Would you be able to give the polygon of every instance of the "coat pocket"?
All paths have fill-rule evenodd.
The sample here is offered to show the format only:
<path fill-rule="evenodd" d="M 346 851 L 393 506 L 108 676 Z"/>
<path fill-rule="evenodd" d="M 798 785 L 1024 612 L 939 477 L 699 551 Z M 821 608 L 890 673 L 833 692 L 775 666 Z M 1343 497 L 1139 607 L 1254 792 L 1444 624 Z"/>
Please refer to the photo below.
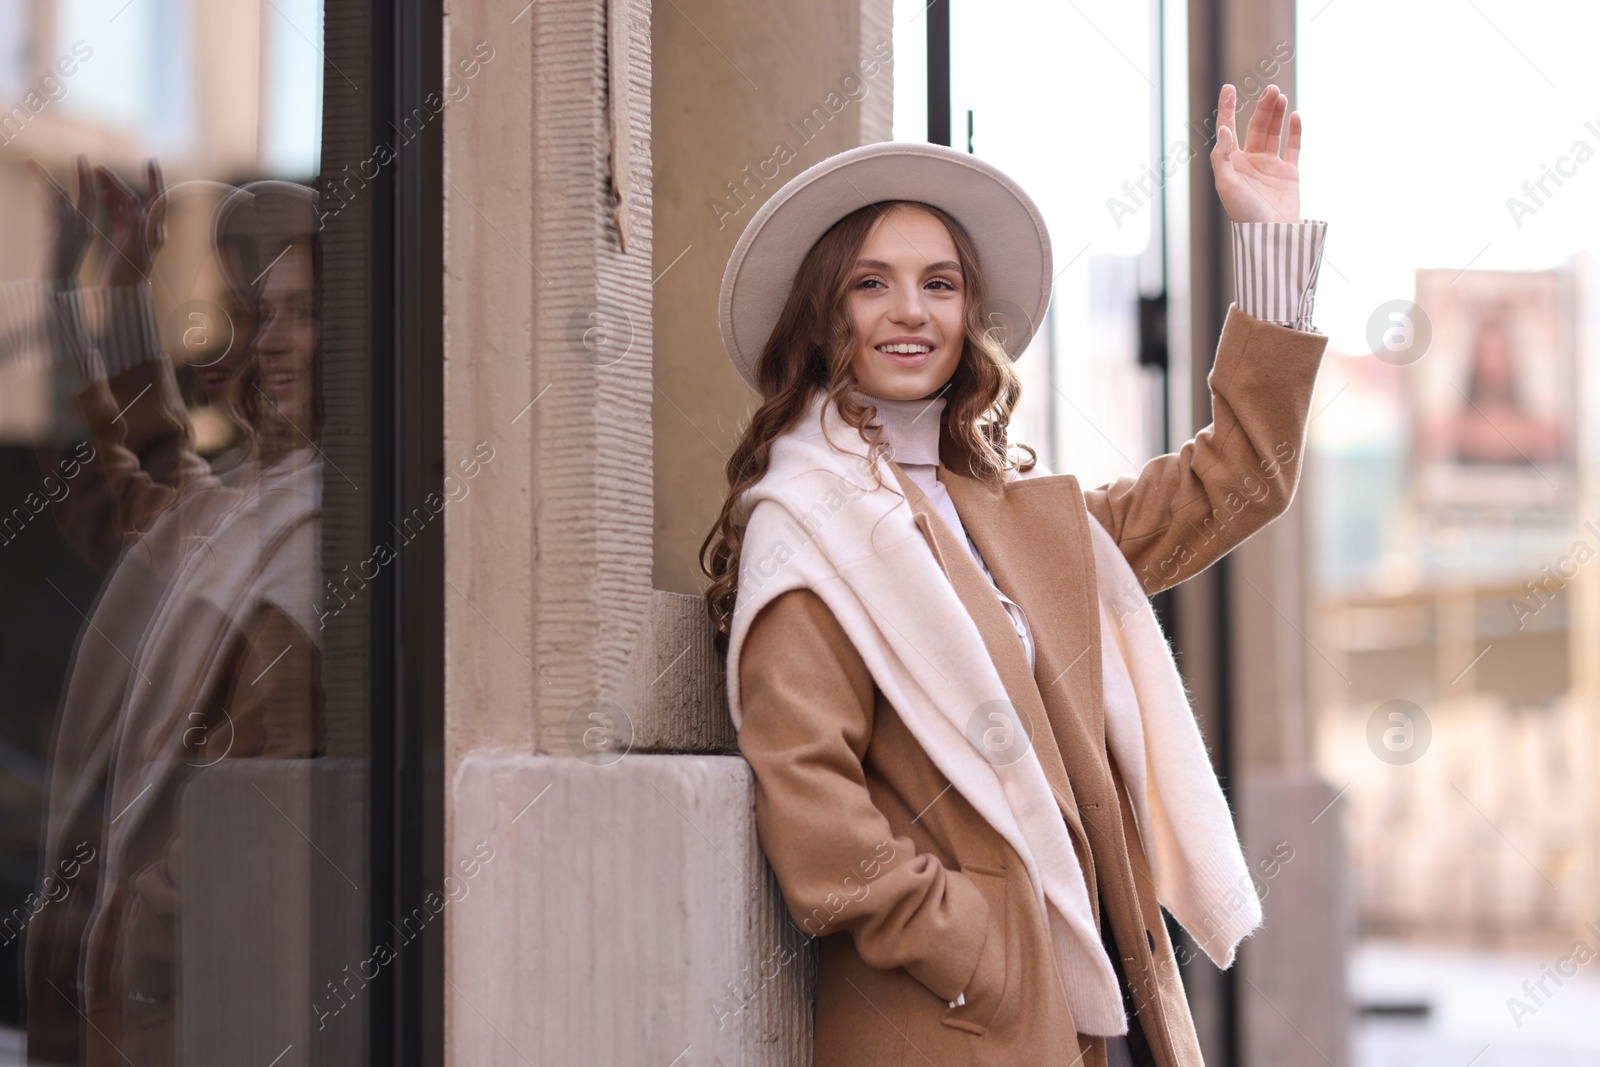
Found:
<path fill-rule="evenodd" d="M 965 865 L 960 872 L 971 880 L 988 904 L 988 927 L 976 970 L 964 993 L 965 1003 L 958 1007 L 947 1009 L 941 1021 L 946 1025 L 980 1035 L 985 1034 L 1006 997 L 1010 962 L 1008 950 L 1010 918 L 1007 913 L 1007 874 L 1005 869 Z"/>

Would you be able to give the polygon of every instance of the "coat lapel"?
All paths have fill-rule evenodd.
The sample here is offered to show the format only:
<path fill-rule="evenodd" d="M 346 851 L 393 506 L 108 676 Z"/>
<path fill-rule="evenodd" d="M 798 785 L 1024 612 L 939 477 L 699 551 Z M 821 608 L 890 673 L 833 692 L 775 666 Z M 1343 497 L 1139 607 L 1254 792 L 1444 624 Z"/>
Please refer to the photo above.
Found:
<path fill-rule="evenodd" d="M 999 587 L 1022 607 L 1029 620 L 1036 646 L 1036 690 L 1042 699 L 1050 728 L 1081 807 L 1079 813 L 1093 843 L 1090 888 L 1104 903 L 1096 918 L 1110 921 L 1140 1007 L 1154 1006 L 1146 1032 L 1159 1047 L 1158 1062 L 1173 1063 L 1170 1041 L 1162 1032 L 1163 1009 L 1151 1000 L 1145 940 L 1159 910 L 1143 913 L 1122 813 L 1124 799 L 1117 785 L 1106 743 L 1101 656 L 1099 593 L 1087 510 L 1078 481 L 1070 475 L 1027 478 L 996 487 L 941 467 L 938 475 Z"/>
<path fill-rule="evenodd" d="M 1011 702 L 1026 725 L 1031 743 L 1035 746 L 1047 780 L 1080 850 L 1086 845 L 1071 784 L 1039 692 L 1028 667 L 1025 651 L 1011 624 L 1009 616 L 968 549 L 934 509 L 924 493 L 891 460 L 890 465 L 912 509 L 913 517 L 954 589 L 980 633 Z"/>
<path fill-rule="evenodd" d="M 999 587 L 1023 608 L 1034 634 L 1036 649 L 1035 681 L 1039 692 L 1050 694 L 1045 703 L 1064 698 L 1088 730 L 1104 744 L 1104 713 L 1101 688 L 1099 594 L 1087 513 L 1078 479 L 1070 475 L 1034 477 L 996 487 L 941 466 L 938 475 Z"/>

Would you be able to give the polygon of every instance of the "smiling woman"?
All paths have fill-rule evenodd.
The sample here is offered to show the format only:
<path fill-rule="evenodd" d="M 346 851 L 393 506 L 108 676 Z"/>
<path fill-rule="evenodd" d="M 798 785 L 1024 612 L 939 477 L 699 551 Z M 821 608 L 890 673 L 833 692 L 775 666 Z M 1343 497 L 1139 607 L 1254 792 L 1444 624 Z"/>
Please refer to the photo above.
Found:
<path fill-rule="evenodd" d="M 1241 307 L 1231 308 L 1212 372 L 1214 422 L 1176 453 L 1156 457 L 1134 477 L 1085 491 L 1073 476 L 1048 477 L 1008 431 L 1022 387 L 1013 365 L 1043 317 L 1054 275 L 1048 233 L 1033 200 L 994 165 L 945 147 L 889 142 L 848 150 L 799 174 L 760 208 L 731 254 L 720 294 L 724 345 L 762 400 L 727 464 L 728 498 L 702 549 L 707 606 L 727 654 L 727 695 L 740 749 L 755 773 L 758 834 L 796 923 L 825 909 L 813 1062 L 845 1067 L 882 1062 L 885 1048 L 951 1062 L 1068 1062 L 1074 1058 L 1121 1067 L 1198 1067 L 1201 1056 L 1161 910 L 1164 905 L 1221 968 L 1262 918 L 1259 900 L 1167 642 L 1147 598 L 1210 565 L 1289 505 L 1299 460 L 1260 452 L 1274 441 L 1302 441 L 1325 339 L 1309 330 L 1309 287 L 1286 267 L 1258 275 L 1257 249 L 1318 248 L 1321 225 L 1296 221 L 1299 120 L 1270 86 L 1240 150 L 1231 85 L 1219 94 L 1218 192 L 1236 223 L 1255 226 L 1240 243 Z M 880 839 L 895 845 L 869 896 L 841 897 L 826 873 Z M 1182 548 L 1183 564 L 1152 588 L 1134 576 Z M 1248 478 L 1261 505 L 1212 522 Z M 999 307 L 1018 309 L 1003 336 L 984 328 Z M 1195 522 L 1210 522 L 1205 542 L 1188 544 Z M 886 1022 L 884 1004 L 902 1005 L 900 1022 Z M 1288 159 L 1276 154 L 1286 124 Z"/>

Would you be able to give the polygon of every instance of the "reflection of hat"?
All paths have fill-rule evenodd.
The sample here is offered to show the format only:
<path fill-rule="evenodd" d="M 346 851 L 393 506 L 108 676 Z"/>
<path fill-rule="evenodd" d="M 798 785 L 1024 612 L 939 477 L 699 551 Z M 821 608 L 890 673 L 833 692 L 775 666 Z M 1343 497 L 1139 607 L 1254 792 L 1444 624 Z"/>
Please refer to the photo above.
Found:
<path fill-rule="evenodd" d="M 893 200 L 921 201 L 945 211 L 965 228 L 975 248 L 987 282 L 989 313 L 1005 319 L 1003 346 L 1014 360 L 1027 346 L 1048 305 L 1053 277 L 1050 239 L 1041 212 L 1017 183 L 994 166 L 953 148 L 918 142 L 880 142 L 839 153 L 805 170 L 781 187 L 754 215 L 731 253 L 722 282 L 718 313 L 725 347 L 736 368 L 750 385 L 756 385 L 756 363 L 786 303 L 799 266 L 816 241 L 844 216 L 870 204 Z"/>
<path fill-rule="evenodd" d="M 316 189 L 286 181 L 268 180 L 249 183 L 230 192 L 217 208 L 214 226 L 214 239 L 219 259 L 230 286 L 241 299 L 253 301 L 256 282 L 292 241 L 310 239 L 319 229 Z"/>

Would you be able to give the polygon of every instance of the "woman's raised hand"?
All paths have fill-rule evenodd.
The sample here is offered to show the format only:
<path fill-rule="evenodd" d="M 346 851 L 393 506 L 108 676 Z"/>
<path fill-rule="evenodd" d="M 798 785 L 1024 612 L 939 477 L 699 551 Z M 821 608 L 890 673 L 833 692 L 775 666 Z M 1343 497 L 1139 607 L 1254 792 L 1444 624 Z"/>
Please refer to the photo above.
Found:
<path fill-rule="evenodd" d="M 87 156 L 79 155 L 76 162 L 77 192 L 76 198 L 42 166 L 35 160 L 29 159 L 26 165 L 44 191 L 49 205 L 47 216 L 52 221 L 52 236 L 49 255 L 49 270 L 51 279 L 64 283 L 76 283 L 79 267 L 92 240 L 95 206 L 93 181 Z"/>
<path fill-rule="evenodd" d="M 1274 85 L 1269 85 L 1261 97 L 1248 126 L 1242 148 L 1236 136 L 1236 90 L 1232 84 L 1224 84 L 1219 95 L 1216 144 L 1211 153 L 1217 193 L 1233 222 L 1293 222 L 1299 220 L 1298 161 L 1302 129 L 1299 112 L 1288 113 L 1288 98 Z M 1278 155 L 1287 113 L 1288 137 L 1284 156 Z"/>
<path fill-rule="evenodd" d="M 146 163 L 147 196 L 142 198 L 117 175 L 103 166 L 94 168 L 98 189 L 109 223 L 108 248 L 103 266 L 102 285 L 118 286 L 149 280 L 150 267 L 166 238 L 166 201 L 164 184 L 159 164 L 153 158 Z"/>

